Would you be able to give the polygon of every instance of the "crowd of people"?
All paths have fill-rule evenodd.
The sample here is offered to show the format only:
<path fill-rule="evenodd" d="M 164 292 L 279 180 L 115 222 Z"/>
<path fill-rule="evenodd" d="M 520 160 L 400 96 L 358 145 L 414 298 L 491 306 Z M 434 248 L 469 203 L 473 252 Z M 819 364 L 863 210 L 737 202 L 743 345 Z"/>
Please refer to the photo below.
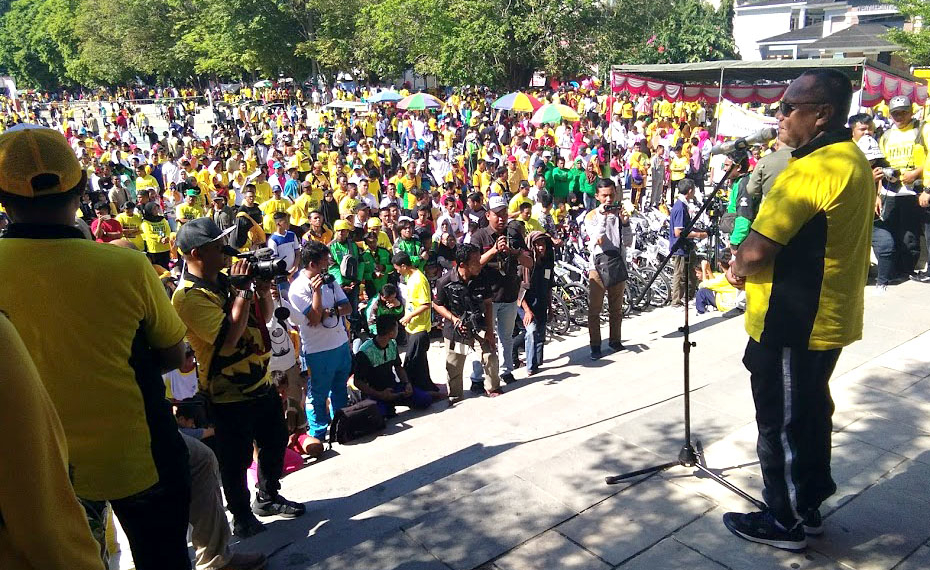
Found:
<path fill-rule="evenodd" d="M 169 127 L 161 133 L 130 99 L 80 107 L 62 101 L 38 115 L 6 109 L 0 148 L 27 165 L 0 174 L 0 225 L 11 223 L 0 243 L 0 268 L 42 258 L 37 272 L 14 272 L 27 281 L 8 284 L 1 299 L 51 395 L 68 443 L 75 490 L 102 545 L 109 503 L 126 531 L 138 569 L 188 567 L 185 526 L 192 523 L 197 568 L 259 568 L 262 555 L 231 554 L 219 488 L 221 483 L 236 536 L 247 537 L 265 530 L 257 516 L 301 517 L 305 507 L 279 494 L 287 454 L 320 455 L 335 412 L 361 397 L 375 402 L 381 416 L 392 417 L 398 406 L 421 409 L 443 402 L 453 405 L 469 394 L 497 398 L 520 376 L 534 376 L 543 368 L 554 268 L 571 227 L 585 236 L 589 355 L 602 357 L 601 312 L 606 296 L 610 351 L 624 351 L 621 332 L 632 214 L 660 211 L 672 257 L 672 303 L 725 312 L 747 306 L 731 264 L 777 176 L 790 164 L 794 149 L 780 141 L 738 157 L 711 156 L 713 112 L 707 105 L 600 93 L 592 86 L 536 93 L 545 102 L 560 102 L 577 110 L 580 120 L 534 125 L 529 114 L 493 110 L 494 95 L 484 90 L 455 91 L 435 110 L 406 112 L 384 104 L 359 113 L 323 107 L 329 98 L 367 100 L 374 90 L 290 93 L 284 105 L 250 105 L 223 95 L 173 100 L 157 110 Z M 853 136 L 874 166 L 877 217 L 872 240 L 879 263 L 877 289 L 904 277 L 927 282 L 926 273 L 916 273 L 921 227 L 930 199 L 924 191 L 927 127 L 913 120 L 911 105 L 890 101 L 892 124 L 880 136 L 870 115 L 852 116 Z M 725 175 L 725 213 L 686 233 L 712 181 Z M 132 442 L 138 454 L 115 457 L 101 433 Z M 80 283 L 88 302 L 55 295 L 56 282 Z M 51 378 L 88 379 L 86 399 L 57 385 Z M 699 263 L 693 248 L 673 244 L 709 239 L 712 254 Z M 69 246 L 49 256 L 38 237 L 68 238 Z M 105 330 L 87 309 L 113 301 Z M 428 354 L 436 349 L 440 336 L 446 371 L 431 370 Z M 213 113 L 209 134 L 198 132 L 198 113 Z M 253 500 L 246 480 L 251 465 L 258 479 Z M 106 392 L 133 376 L 135 388 Z M 782 101 L 776 112 L 789 117 L 794 107 Z M 130 475 L 117 482 L 99 469 Z M 54 271 L 54 284 L 36 277 Z M 81 332 L 86 351 L 70 337 Z"/>

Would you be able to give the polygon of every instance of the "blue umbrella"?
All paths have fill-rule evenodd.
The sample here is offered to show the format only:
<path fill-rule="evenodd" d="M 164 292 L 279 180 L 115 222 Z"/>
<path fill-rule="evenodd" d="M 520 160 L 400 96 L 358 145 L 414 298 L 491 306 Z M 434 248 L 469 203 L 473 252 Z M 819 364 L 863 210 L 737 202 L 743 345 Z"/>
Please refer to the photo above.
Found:
<path fill-rule="evenodd" d="M 368 98 L 367 102 L 372 103 L 393 102 L 401 101 L 404 97 L 395 91 L 390 90 L 388 91 L 382 91 Z"/>

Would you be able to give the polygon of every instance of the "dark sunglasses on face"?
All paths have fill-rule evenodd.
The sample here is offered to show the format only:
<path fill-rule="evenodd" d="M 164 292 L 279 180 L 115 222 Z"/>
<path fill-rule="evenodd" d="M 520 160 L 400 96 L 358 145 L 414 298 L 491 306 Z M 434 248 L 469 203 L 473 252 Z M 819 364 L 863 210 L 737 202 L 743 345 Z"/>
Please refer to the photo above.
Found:
<path fill-rule="evenodd" d="M 817 105 L 824 104 L 824 102 L 816 102 L 818 101 L 810 102 L 787 102 L 783 100 L 779 102 L 779 106 L 778 110 L 782 115 L 786 117 L 790 115 L 797 107 L 804 105 Z"/>

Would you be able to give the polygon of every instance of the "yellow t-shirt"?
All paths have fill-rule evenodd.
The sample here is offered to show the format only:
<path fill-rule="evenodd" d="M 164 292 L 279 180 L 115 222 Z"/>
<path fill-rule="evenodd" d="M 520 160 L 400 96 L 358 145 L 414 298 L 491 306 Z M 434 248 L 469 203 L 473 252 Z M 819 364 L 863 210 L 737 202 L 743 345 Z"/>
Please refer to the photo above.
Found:
<path fill-rule="evenodd" d="M 115 218 L 121 225 L 124 231 L 124 236 L 140 251 L 144 250 L 145 242 L 141 232 L 141 225 L 143 221 L 141 216 L 137 214 L 130 216 L 125 213 L 120 213 Z M 136 230 L 136 235 L 131 237 L 126 234 L 126 230 Z"/>
<path fill-rule="evenodd" d="M 279 212 L 286 212 L 290 208 L 292 204 L 289 200 L 282 198 L 277 200 L 273 198 L 259 205 L 259 207 L 263 214 L 262 229 L 269 234 L 275 232 L 275 224 L 273 218 L 274 213 Z"/>
<path fill-rule="evenodd" d="M 889 164 L 893 168 L 903 170 L 909 170 L 920 167 L 927 158 L 926 145 L 928 141 L 924 141 L 924 145 L 915 143 L 918 132 L 916 127 L 912 124 L 902 128 L 894 127 L 884 133 L 878 144 Z"/>
<path fill-rule="evenodd" d="M 181 283 L 171 299 L 171 303 L 188 328 L 187 337 L 196 355 L 198 371 L 198 383 L 200 390 L 208 394 L 213 403 L 231 403 L 249 400 L 261 396 L 271 388 L 271 378 L 268 366 L 271 355 L 270 346 L 266 346 L 261 330 L 261 324 L 255 314 L 254 309 L 250 311 L 246 328 L 239 342 L 232 349 L 220 350 L 216 357 L 217 344 L 221 346 L 228 323 L 223 307 L 227 297 L 221 292 L 227 290 L 225 286 L 215 286 L 195 287 L 196 278 L 190 277 Z M 221 273 L 221 282 L 226 280 Z"/>
<path fill-rule="evenodd" d="M 167 220 L 162 217 L 162 220 L 156 223 L 143 220 L 140 227 L 145 247 L 145 251 L 149 253 L 161 253 L 170 250 L 170 243 L 161 243 L 162 238 L 170 238 L 172 232 L 169 224 Z"/>
<path fill-rule="evenodd" d="M 520 206 L 521 204 L 526 203 L 533 204 L 534 202 L 529 197 L 525 197 L 521 194 L 518 193 L 512 197 L 509 203 L 508 208 L 508 213 L 513 215 L 519 212 Z"/>
<path fill-rule="evenodd" d="M 407 314 L 424 305 L 430 306 L 432 301 L 431 290 L 428 280 L 422 271 L 414 269 L 412 274 L 408 277 L 406 283 L 407 289 L 406 293 L 407 299 L 406 310 Z M 431 329 L 431 308 L 413 318 L 405 327 L 408 333 L 413 334 L 420 332 L 429 332 Z"/>
<path fill-rule="evenodd" d="M 685 178 L 685 173 L 689 163 L 688 157 L 683 154 L 672 158 L 669 165 L 670 173 L 670 180 L 675 181 L 681 180 Z"/>
<path fill-rule="evenodd" d="M 260 204 L 272 198 L 273 195 L 272 188 L 269 182 L 267 181 L 255 183 L 256 195 L 256 202 Z"/>
<path fill-rule="evenodd" d="M 862 337 L 864 290 L 869 268 L 875 188 L 870 166 L 862 153 L 851 139 L 835 137 L 828 133 L 813 145 L 795 151 L 786 168 L 776 179 L 752 225 L 753 230 L 783 246 L 772 265 L 746 279 L 747 307 L 745 325 L 750 336 L 759 343 L 785 347 L 793 346 L 814 350 L 828 350 L 843 347 Z"/>
<path fill-rule="evenodd" d="M 204 210 L 197 205 L 179 204 L 176 208 L 176 218 L 179 225 L 183 225 L 182 220 L 191 220 L 205 216 Z"/>
<path fill-rule="evenodd" d="M 161 375 L 144 351 L 173 347 L 184 337 L 185 327 L 171 307 L 163 287 L 142 253 L 82 239 L 77 230 L 52 226 L 47 230 L 53 239 L 0 239 L 0 271 L 4 276 L 4 287 L 0 288 L 0 311 L 6 314 L 19 333 L 59 414 L 66 435 L 75 493 L 84 499 L 109 500 L 124 498 L 147 489 L 159 480 L 152 453 L 153 440 L 167 441 L 177 437 L 176 425 L 165 430 L 148 424 L 147 413 L 155 412 L 170 419 Z M 107 315 L 100 316 L 95 304 L 106 298 Z M 23 259 L 29 259 L 29 271 L 21 271 Z M 67 296 L 63 295 L 62 283 L 68 283 Z"/>
<path fill-rule="evenodd" d="M 4 442 L 0 451 L 0 487 L 8 492 L 0 493 L 0 510 L 4 516 L 4 524 L 0 526 L 0 568 L 7 570 L 31 570 L 49 568 L 84 570 L 100 570 L 102 566 L 97 543 L 92 538 L 84 510 L 76 498 L 68 474 L 68 453 L 66 435 L 52 401 L 26 348 L 12 324 L 0 312 L 0 358 L 4 362 L 3 383 L 4 394 L 0 401 L 0 430 Z"/>
<path fill-rule="evenodd" d="M 156 180 L 150 173 L 146 175 L 141 177 L 137 177 L 135 183 L 136 192 L 146 189 L 153 189 L 157 191 L 159 188 L 158 184 Z"/>

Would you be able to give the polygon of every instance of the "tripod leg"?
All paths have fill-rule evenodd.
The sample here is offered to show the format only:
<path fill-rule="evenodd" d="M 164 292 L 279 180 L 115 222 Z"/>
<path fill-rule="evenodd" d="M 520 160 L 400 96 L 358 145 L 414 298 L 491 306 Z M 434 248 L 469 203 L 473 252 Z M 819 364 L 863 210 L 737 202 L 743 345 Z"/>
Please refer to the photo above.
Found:
<path fill-rule="evenodd" d="M 767 510 L 767 505 L 763 502 L 755 498 L 736 486 L 732 483 L 711 470 L 701 463 L 698 463 L 693 466 L 710 477 L 715 481 L 754 505 L 760 510 Z"/>
<path fill-rule="evenodd" d="M 681 464 L 677 461 L 667 463 L 650 467 L 627 473 L 615 476 L 609 476 L 605 478 L 606 484 L 611 485 L 616 484 L 622 481 L 642 475 L 652 474 Z"/>

